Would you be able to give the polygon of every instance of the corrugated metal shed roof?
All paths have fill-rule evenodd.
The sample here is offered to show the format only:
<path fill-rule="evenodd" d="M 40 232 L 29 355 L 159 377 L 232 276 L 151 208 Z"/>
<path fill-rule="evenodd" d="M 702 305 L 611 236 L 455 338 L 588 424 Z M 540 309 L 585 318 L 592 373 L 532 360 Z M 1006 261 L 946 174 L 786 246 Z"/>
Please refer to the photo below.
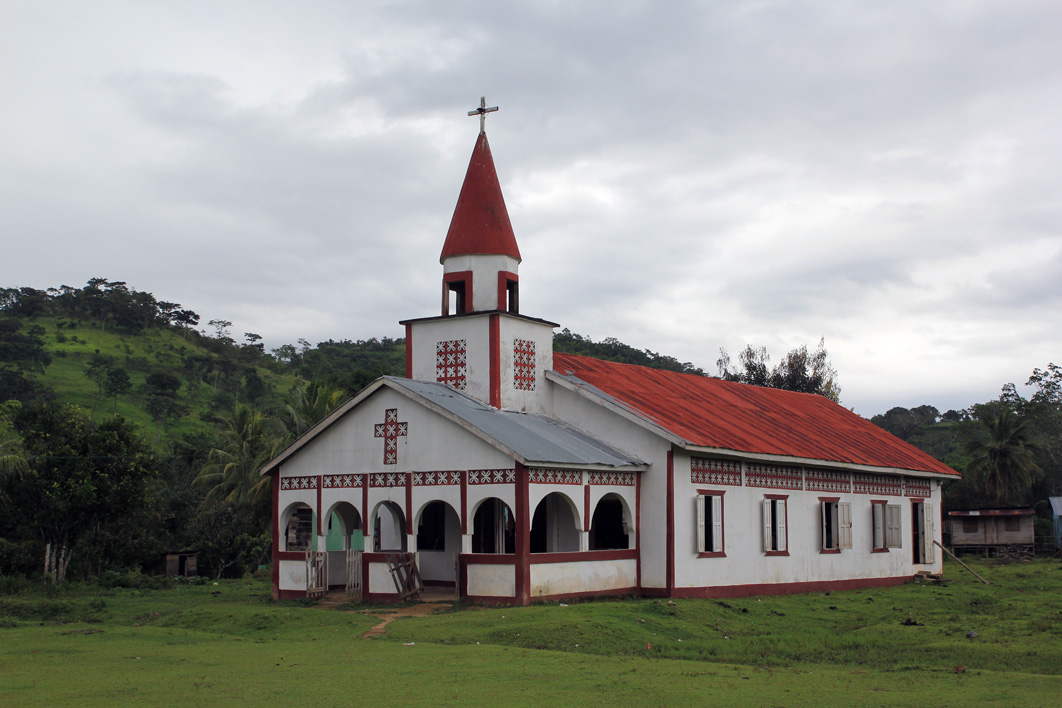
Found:
<path fill-rule="evenodd" d="M 1058 516 L 1062 516 L 1062 497 L 1049 497 L 1049 502 L 1052 508 L 1053 515 Z"/>
<path fill-rule="evenodd" d="M 390 377 L 383 377 L 392 386 L 403 389 L 443 409 L 524 460 L 528 464 L 619 467 L 638 467 L 647 464 L 560 421 L 544 416 L 492 408 L 443 384 Z"/>
<path fill-rule="evenodd" d="M 753 386 L 700 376 L 605 361 L 576 355 L 555 353 L 553 369 L 573 384 L 592 387 L 624 407 L 694 446 L 917 471 L 959 476 L 953 469 L 823 396 Z"/>

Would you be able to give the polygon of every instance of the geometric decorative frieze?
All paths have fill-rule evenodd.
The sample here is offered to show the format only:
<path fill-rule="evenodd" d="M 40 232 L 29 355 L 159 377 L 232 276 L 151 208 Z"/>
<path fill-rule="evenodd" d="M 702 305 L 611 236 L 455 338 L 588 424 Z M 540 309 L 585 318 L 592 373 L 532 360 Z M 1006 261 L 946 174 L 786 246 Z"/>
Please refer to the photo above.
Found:
<path fill-rule="evenodd" d="M 413 473 L 413 486 L 434 486 L 454 484 L 460 484 L 461 480 L 461 472 L 457 471 L 443 471 L 439 472 L 417 472 Z"/>
<path fill-rule="evenodd" d="M 383 465 L 397 465 L 397 437 L 407 436 L 408 430 L 408 422 L 398 422 L 397 409 L 386 409 L 385 414 L 385 422 L 381 424 L 375 424 L 374 437 L 385 439 Z"/>
<path fill-rule="evenodd" d="M 513 347 L 514 377 L 514 385 L 516 389 L 534 391 L 536 386 L 536 342 L 529 340 L 515 339 Z"/>
<path fill-rule="evenodd" d="M 594 485 L 630 486 L 635 486 L 635 473 L 631 472 L 593 471 L 588 473 L 588 480 L 589 484 Z"/>
<path fill-rule="evenodd" d="M 758 463 L 748 463 L 746 469 L 746 476 L 745 481 L 747 486 L 752 487 L 784 489 L 799 490 L 803 488 L 802 473 L 800 468 Z"/>
<path fill-rule="evenodd" d="M 850 473 L 815 469 L 808 469 L 806 473 L 806 489 L 810 491 L 847 493 L 851 492 Z"/>
<path fill-rule="evenodd" d="M 406 480 L 406 473 L 374 473 L 370 475 L 371 487 L 398 487 L 405 486 Z"/>
<path fill-rule="evenodd" d="M 281 490 L 313 489 L 317 489 L 317 476 L 304 476 L 300 477 L 281 477 Z"/>
<path fill-rule="evenodd" d="M 516 479 L 515 469 L 487 469 L 485 470 L 470 470 L 467 472 L 468 476 L 468 484 L 508 484 L 515 483 Z"/>
<path fill-rule="evenodd" d="M 741 463 L 737 461 L 723 460 L 693 456 L 691 460 L 691 482 L 695 484 L 709 484 L 741 486 Z"/>
<path fill-rule="evenodd" d="M 529 481 L 533 483 L 582 485 L 582 472 L 575 470 L 559 470 L 543 468 L 534 468 L 529 471 Z"/>
<path fill-rule="evenodd" d="M 853 492 L 863 494 L 888 495 L 901 496 L 901 476 L 868 474 L 862 473 L 854 473 L 853 478 Z"/>
<path fill-rule="evenodd" d="M 323 488 L 358 488 L 362 487 L 362 475 L 358 474 L 346 474 L 342 475 L 325 475 L 323 478 Z"/>
<path fill-rule="evenodd" d="M 930 480 L 922 478 L 918 478 L 904 477 L 905 495 L 909 497 L 922 497 L 927 498 L 931 496 L 931 485 Z"/>
<path fill-rule="evenodd" d="M 467 370 L 466 345 L 467 340 L 459 340 L 437 341 L 436 378 L 437 382 L 450 386 L 458 390 L 465 390 Z"/>

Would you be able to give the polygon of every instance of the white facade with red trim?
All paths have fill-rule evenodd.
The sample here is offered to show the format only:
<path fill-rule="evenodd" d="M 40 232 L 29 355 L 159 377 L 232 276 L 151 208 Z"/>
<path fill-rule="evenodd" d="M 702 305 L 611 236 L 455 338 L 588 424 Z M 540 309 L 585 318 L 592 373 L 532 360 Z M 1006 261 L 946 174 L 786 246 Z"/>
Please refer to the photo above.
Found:
<path fill-rule="evenodd" d="M 307 551 L 328 551 L 328 584 L 341 587 L 348 579 L 340 568 L 348 549 L 362 553 L 360 585 L 369 600 L 398 598 L 387 562 L 388 552 L 415 552 L 425 582 L 453 586 L 460 596 L 474 601 L 523 604 L 538 599 L 607 594 L 674 596 L 722 596 L 884 585 L 902 582 L 921 571 L 940 572 L 940 481 L 950 475 L 939 467 L 918 469 L 699 446 L 631 401 L 553 369 L 552 323 L 519 314 L 519 256 L 503 204 L 490 205 L 490 219 L 476 220 L 474 210 L 498 189 L 485 136 L 480 136 L 444 249 L 442 315 L 406 321 L 407 379 L 381 378 L 323 420 L 262 470 L 273 477 L 274 545 L 273 591 L 278 598 L 306 595 Z M 482 221 L 489 224 L 483 233 L 469 233 Z"/>

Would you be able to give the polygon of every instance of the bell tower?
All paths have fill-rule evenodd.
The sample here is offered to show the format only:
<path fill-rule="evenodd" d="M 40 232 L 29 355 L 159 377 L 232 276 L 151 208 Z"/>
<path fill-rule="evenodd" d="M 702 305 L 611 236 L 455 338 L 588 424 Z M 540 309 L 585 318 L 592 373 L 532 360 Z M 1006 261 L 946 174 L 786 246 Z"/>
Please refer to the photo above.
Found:
<path fill-rule="evenodd" d="M 488 112 L 498 111 L 497 107 L 487 108 L 485 100 L 481 98 L 481 106 L 468 114 L 480 116 L 480 129 L 439 260 L 444 267 L 442 316 L 491 311 L 519 313 L 518 270 L 521 256 L 505 205 L 485 130 L 485 117 Z"/>
<path fill-rule="evenodd" d="M 494 407 L 546 414 L 549 401 L 545 393 L 544 372 L 552 367 L 552 331 L 557 324 L 520 315 L 518 267 L 522 259 L 504 201 L 485 129 L 485 114 L 499 110 L 481 98 L 480 106 L 467 114 L 480 117 L 480 129 L 439 259 L 443 267 L 441 316 L 402 321 L 406 328 L 406 377 L 446 384 Z"/>

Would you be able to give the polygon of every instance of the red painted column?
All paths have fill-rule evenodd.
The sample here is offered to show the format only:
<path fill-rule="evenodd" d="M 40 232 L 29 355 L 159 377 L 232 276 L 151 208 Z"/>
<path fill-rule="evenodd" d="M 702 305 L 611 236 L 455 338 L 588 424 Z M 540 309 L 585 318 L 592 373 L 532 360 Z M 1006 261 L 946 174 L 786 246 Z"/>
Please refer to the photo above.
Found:
<path fill-rule="evenodd" d="M 669 596 L 673 593 L 675 582 L 675 557 L 674 528 L 675 523 L 674 514 L 674 468 L 673 451 L 667 451 L 666 507 L 666 588 Z"/>
<path fill-rule="evenodd" d="M 587 482 L 584 485 L 584 504 L 583 527 L 583 531 L 589 531 L 591 519 L 590 514 L 590 488 L 589 481 L 587 478 Z"/>
<path fill-rule="evenodd" d="M 412 344 L 412 324 L 407 323 L 405 326 L 405 355 L 406 359 L 405 364 L 405 377 L 411 379 L 413 376 L 413 364 L 412 359 L 413 355 Z"/>
<path fill-rule="evenodd" d="M 368 537 L 370 532 L 369 529 L 368 506 L 369 484 L 370 478 L 370 474 L 362 474 L 362 529 L 363 537 Z"/>
<path fill-rule="evenodd" d="M 529 506 L 529 475 L 528 468 L 517 461 L 516 465 L 515 514 L 516 529 L 515 548 L 515 577 L 516 595 L 514 599 L 516 605 L 528 605 L 530 598 L 530 526 L 531 522 Z"/>
<path fill-rule="evenodd" d="M 317 533 L 319 535 L 324 535 L 326 526 L 324 524 L 324 520 L 322 517 L 322 503 L 323 481 L 323 475 L 317 475 L 317 491 L 316 498 L 318 526 Z"/>
<path fill-rule="evenodd" d="M 500 345 L 500 318 L 497 314 L 489 316 L 489 402 L 491 406 L 497 408 L 501 407 L 501 396 Z"/>
<path fill-rule="evenodd" d="M 636 564 L 636 579 L 638 588 L 640 592 L 642 586 L 641 567 L 641 560 L 643 552 L 640 537 L 640 532 L 642 524 L 641 517 L 641 494 L 642 472 L 635 472 L 636 499 L 635 522 L 636 533 L 635 544 L 637 549 Z"/>
<path fill-rule="evenodd" d="M 407 535 L 413 533 L 413 524 L 412 491 L 412 472 L 405 473 L 406 481 L 405 497 L 406 515 L 406 531 Z"/>
<path fill-rule="evenodd" d="M 467 482 L 468 480 L 468 473 L 466 469 L 460 472 L 461 477 L 460 486 L 460 495 L 461 531 L 462 535 L 467 535 L 468 531 L 468 512 L 467 508 L 468 492 Z"/>

